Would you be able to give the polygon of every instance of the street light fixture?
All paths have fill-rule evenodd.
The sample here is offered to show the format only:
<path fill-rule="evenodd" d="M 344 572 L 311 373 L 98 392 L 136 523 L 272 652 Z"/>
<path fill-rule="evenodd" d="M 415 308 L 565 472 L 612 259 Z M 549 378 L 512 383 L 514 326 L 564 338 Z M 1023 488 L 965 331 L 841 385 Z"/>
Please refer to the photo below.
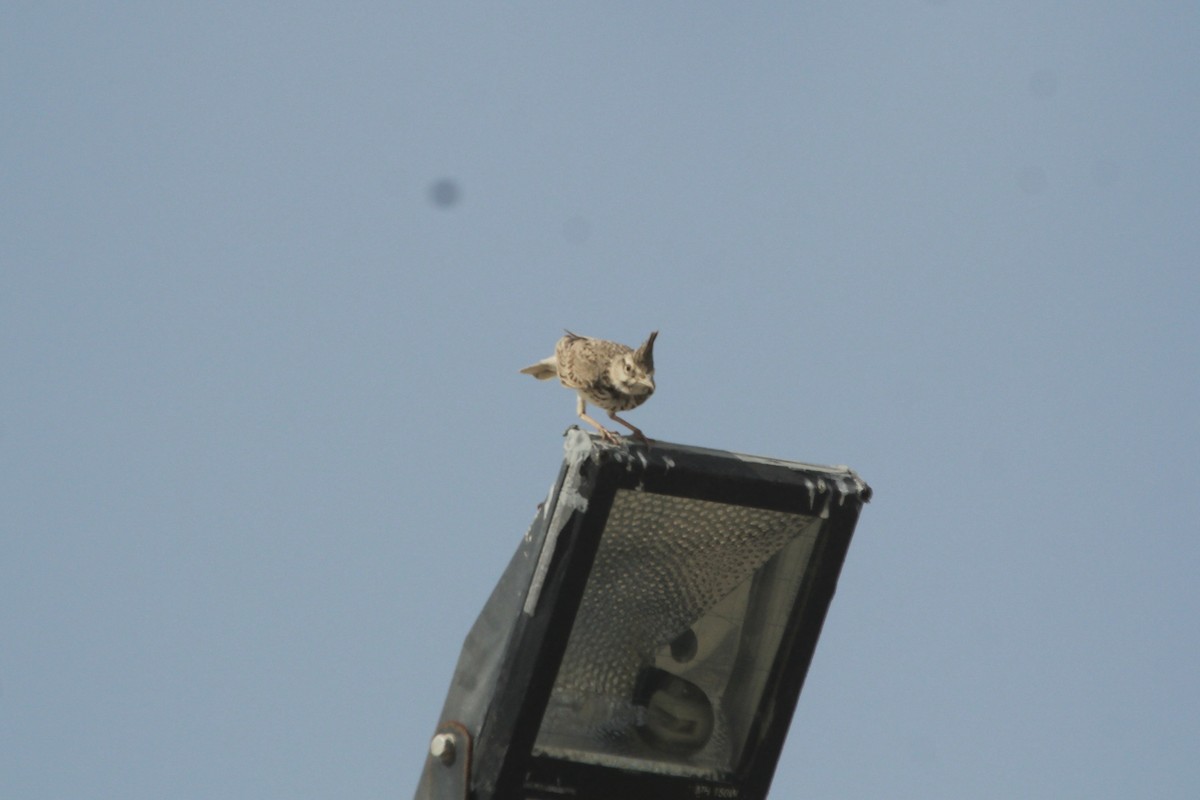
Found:
<path fill-rule="evenodd" d="M 611 800 L 693 800 L 698 797 L 752 799 L 766 795 L 859 513 L 872 490 L 849 469 L 821 467 L 665 443 L 617 447 L 572 428 L 557 481 L 465 641 L 416 795 L 417 800 Z"/>

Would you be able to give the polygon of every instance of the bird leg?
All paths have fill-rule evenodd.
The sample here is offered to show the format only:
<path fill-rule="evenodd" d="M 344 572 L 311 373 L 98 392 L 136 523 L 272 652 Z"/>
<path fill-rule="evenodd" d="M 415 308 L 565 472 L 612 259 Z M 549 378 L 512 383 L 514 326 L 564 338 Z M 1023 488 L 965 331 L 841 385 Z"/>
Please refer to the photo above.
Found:
<path fill-rule="evenodd" d="M 584 421 L 590 424 L 597 429 L 605 440 L 615 445 L 620 445 L 620 436 L 616 432 L 606 429 L 586 413 L 586 403 L 582 396 L 579 396 L 577 406 L 577 415 Z"/>
<path fill-rule="evenodd" d="M 611 411 L 608 414 L 609 418 L 623 425 L 631 430 L 634 437 L 643 443 L 649 445 L 650 441 L 640 429 L 620 417 L 615 412 Z"/>

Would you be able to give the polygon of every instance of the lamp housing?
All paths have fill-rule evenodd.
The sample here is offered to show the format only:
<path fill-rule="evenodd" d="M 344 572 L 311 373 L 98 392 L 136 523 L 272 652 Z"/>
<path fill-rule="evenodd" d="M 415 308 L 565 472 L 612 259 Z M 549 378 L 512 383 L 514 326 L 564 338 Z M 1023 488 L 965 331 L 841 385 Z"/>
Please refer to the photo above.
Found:
<path fill-rule="evenodd" d="M 694 800 L 698 798 L 765 799 L 862 505 L 872 491 L 853 471 L 667 443 L 615 445 L 571 428 L 558 477 L 465 641 L 416 796 L 417 800 L 612 800 Z"/>

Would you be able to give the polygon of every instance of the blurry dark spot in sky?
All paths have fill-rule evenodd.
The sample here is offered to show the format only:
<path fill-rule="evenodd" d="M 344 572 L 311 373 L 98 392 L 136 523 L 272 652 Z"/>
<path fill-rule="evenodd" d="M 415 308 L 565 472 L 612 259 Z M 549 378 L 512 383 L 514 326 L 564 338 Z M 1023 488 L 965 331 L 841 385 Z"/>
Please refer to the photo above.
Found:
<path fill-rule="evenodd" d="M 448 208 L 457 205 L 461 197 L 461 190 L 459 184 L 451 178 L 441 178 L 432 183 L 429 189 L 429 196 L 432 203 L 437 207 Z"/>
<path fill-rule="evenodd" d="M 590 226 L 587 220 L 580 216 L 574 216 L 565 220 L 562 225 L 562 235 L 569 242 L 573 244 L 583 244 L 589 238 L 590 232 Z"/>
<path fill-rule="evenodd" d="M 1037 194 L 1041 192 L 1045 189 L 1047 182 L 1047 177 L 1045 172 L 1042 168 L 1034 166 L 1027 166 L 1022 169 L 1019 174 L 1017 179 L 1018 185 L 1022 191 L 1028 194 Z"/>
<path fill-rule="evenodd" d="M 1028 84 L 1028 89 L 1034 96 L 1042 98 L 1048 98 L 1054 96 L 1057 91 L 1057 77 L 1056 72 L 1050 69 L 1042 69 L 1034 72 L 1029 79 Z"/>

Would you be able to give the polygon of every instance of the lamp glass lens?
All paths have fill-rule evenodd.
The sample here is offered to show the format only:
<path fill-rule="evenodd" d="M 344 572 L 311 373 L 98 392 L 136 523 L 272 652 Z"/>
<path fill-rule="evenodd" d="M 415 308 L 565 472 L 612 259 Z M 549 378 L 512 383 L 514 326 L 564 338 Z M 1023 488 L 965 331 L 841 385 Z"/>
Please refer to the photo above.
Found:
<path fill-rule="evenodd" d="M 795 604 L 821 523 L 818 517 L 621 489 L 615 498 L 536 742 L 533 754 L 621 768 L 717 780 L 730 776 L 748 743 L 774 661 Z"/>

